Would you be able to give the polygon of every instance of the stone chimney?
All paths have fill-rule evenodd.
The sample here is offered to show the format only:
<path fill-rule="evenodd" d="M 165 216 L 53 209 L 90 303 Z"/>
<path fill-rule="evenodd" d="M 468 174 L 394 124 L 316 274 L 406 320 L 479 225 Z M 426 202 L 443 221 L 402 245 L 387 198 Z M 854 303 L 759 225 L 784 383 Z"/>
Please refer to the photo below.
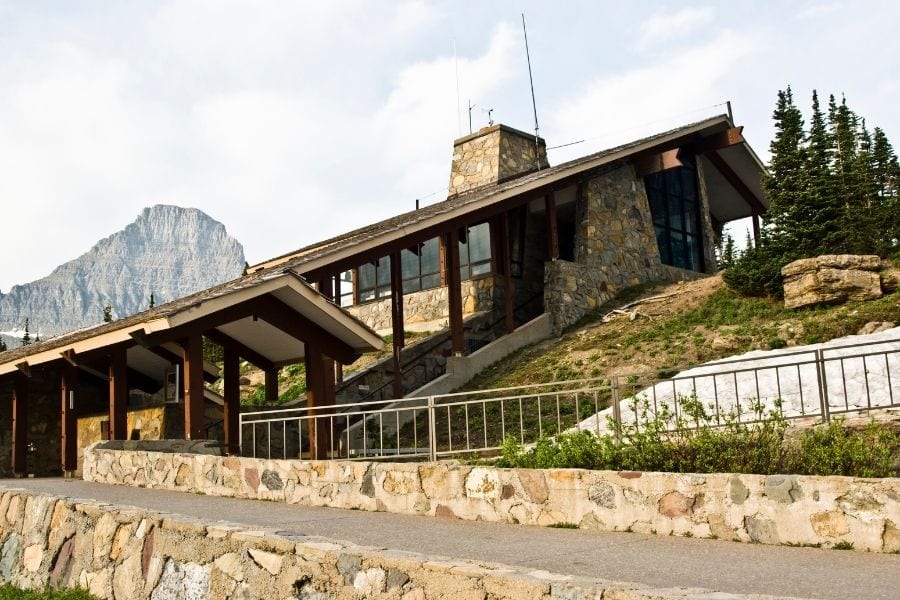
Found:
<path fill-rule="evenodd" d="M 454 141 L 454 147 L 448 196 L 459 194 L 487 185 L 502 182 L 538 170 L 538 165 L 536 159 L 535 136 L 500 124 L 496 124 Z M 538 158 L 541 170 L 548 167 L 545 140 L 538 138 Z"/>

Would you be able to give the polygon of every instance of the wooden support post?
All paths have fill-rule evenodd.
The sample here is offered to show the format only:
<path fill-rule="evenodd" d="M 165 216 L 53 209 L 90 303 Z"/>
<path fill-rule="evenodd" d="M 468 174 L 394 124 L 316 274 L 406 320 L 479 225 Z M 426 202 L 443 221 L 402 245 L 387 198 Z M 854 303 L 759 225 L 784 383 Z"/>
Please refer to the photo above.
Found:
<path fill-rule="evenodd" d="M 279 395 L 278 384 L 278 380 L 279 368 L 271 368 L 264 371 L 265 378 L 264 382 L 265 398 L 264 400 L 267 405 L 273 405 L 277 404 Z"/>
<path fill-rule="evenodd" d="M 112 348 L 109 357 L 109 440 L 128 440 L 127 423 L 127 401 L 128 393 L 127 370 L 127 348 L 123 345 L 119 345 Z"/>
<path fill-rule="evenodd" d="M 334 405 L 336 391 L 335 389 L 338 378 L 338 367 L 341 363 L 327 356 L 323 355 L 322 359 L 323 363 L 322 365 L 324 381 L 323 393 L 326 398 L 330 398 L 329 405 Z M 334 276 L 325 276 L 319 283 L 319 291 L 327 298 L 333 302 L 339 303 L 340 287 L 340 279 L 338 274 Z M 342 378 L 342 370 L 339 372 Z"/>
<path fill-rule="evenodd" d="M 547 225 L 547 244 L 548 260 L 557 260 L 559 257 L 558 218 L 554 193 L 550 193 L 545 196 L 545 209 Z"/>
<path fill-rule="evenodd" d="M 754 245 L 758 246 L 760 242 L 760 226 L 759 213 L 754 206 L 752 210 L 752 221 L 754 241 Z"/>
<path fill-rule="evenodd" d="M 459 240 L 459 232 L 456 228 L 444 235 L 446 239 L 445 248 L 446 257 L 445 262 L 445 279 L 448 290 L 449 325 L 451 331 L 452 349 L 453 355 L 462 355 L 464 351 L 464 328 L 462 310 Z"/>
<path fill-rule="evenodd" d="M 391 297 L 393 363 L 394 372 L 393 379 L 393 399 L 403 398 L 404 393 L 401 350 L 405 346 L 404 325 L 404 313 L 401 262 L 401 252 L 396 252 L 390 255 Z"/>
<path fill-rule="evenodd" d="M 239 364 L 239 354 L 232 349 L 225 347 L 223 357 L 224 411 L 223 426 L 226 451 L 227 455 L 240 455 L 241 450 L 239 444 L 240 387 Z"/>
<path fill-rule="evenodd" d="M 315 417 L 317 413 L 316 409 L 332 407 L 334 403 L 334 389 L 332 384 L 329 397 L 326 373 L 323 368 L 324 364 L 324 357 L 321 351 L 314 345 L 307 342 L 305 354 L 307 385 L 307 404 L 310 416 Z M 331 450 L 331 430 L 332 424 L 330 418 L 311 418 L 307 421 L 310 457 L 314 459 L 327 459 Z"/>
<path fill-rule="evenodd" d="M 190 440 L 199 440 L 205 438 L 204 391 L 204 381 L 203 352 L 202 335 L 194 332 L 183 341 L 184 353 L 184 370 L 183 368 L 185 413 L 184 419 L 185 439 Z"/>
<path fill-rule="evenodd" d="M 75 407 L 75 396 L 77 384 L 77 368 L 68 362 L 62 366 L 62 373 L 60 383 L 61 433 L 61 464 L 63 473 L 68 475 L 77 469 L 77 423 Z"/>
<path fill-rule="evenodd" d="M 12 467 L 14 475 L 19 477 L 27 475 L 28 417 L 27 413 L 28 405 L 28 377 L 21 373 L 15 373 L 13 383 L 12 408 Z"/>
<path fill-rule="evenodd" d="M 504 290 L 504 301 L 505 329 L 507 334 L 511 333 L 515 330 L 514 313 L 514 296 L 515 292 L 511 261 L 508 219 L 508 213 L 503 213 L 498 219 L 499 223 L 498 230 L 499 235 L 498 246 L 501 255 L 502 263 L 501 272 L 503 280 Z"/>

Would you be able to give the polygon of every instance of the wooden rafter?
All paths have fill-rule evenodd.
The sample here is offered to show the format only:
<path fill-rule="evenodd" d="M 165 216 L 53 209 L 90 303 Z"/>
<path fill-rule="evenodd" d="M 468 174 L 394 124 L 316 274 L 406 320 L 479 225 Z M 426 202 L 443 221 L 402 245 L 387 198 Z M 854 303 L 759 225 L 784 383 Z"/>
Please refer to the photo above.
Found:
<path fill-rule="evenodd" d="M 641 179 L 651 174 L 674 168 L 684 166 L 679 157 L 680 148 L 676 148 L 656 153 L 636 155 L 633 160 L 636 176 Z"/>
<path fill-rule="evenodd" d="M 744 143 L 745 139 L 742 134 L 743 126 L 730 128 L 707 137 L 693 146 L 693 148 L 696 154 L 704 154 Z"/>

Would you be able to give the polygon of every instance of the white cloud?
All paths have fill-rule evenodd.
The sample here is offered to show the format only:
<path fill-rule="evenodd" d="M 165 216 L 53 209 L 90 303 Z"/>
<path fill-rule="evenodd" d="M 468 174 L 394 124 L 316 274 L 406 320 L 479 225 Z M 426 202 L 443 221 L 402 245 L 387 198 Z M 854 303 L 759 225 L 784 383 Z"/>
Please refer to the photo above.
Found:
<path fill-rule="evenodd" d="M 833 2 L 811 2 L 797 14 L 797 19 L 814 19 L 826 16 L 840 9 L 840 4 Z"/>
<path fill-rule="evenodd" d="M 443 56 L 429 62 L 422 62 L 407 66 L 398 74 L 386 101 L 375 117 L 374 132 L 384 156 L 400 173 L 401 179 L 399 187 L 411 203 L 417 195 L 432 192 L 436 181 L 444 185 L 448 177 L 451 152 L 451 141 L 459 136 L 460 115 L 457 111 L 457 98 L 456 81 L 457 63 L 452 56 Z M 509 80 L 517 41 L 513 28 L 505 24 L 496 27 L 485 54 L 473 58 L 459 57 L 458 62 L 460 98 L 464 104 L 468 98 L 486 98 L 495 93 Z"/>
<path fill-rule="evenodd" d="M 391 28 L 394 35 L 402 36 L 419 31 L 435 23 L 440 16 L 435 6 L 429 4 L 423 0 L 409 0 L 398 3 L 395 7 Z"/>
<path fill-rule="evenodd" d="M 695 46 L 651 65 L 593 81 L 586 88 L 575 90 L 557 109 L 551 122 L 554 140 L 571 141 L 588 138 L 589 143 L 564 149 L 563 159 L 623 143 L 707 116 L 712 112 L 721 113 L 723 108 L 712 109 L 706 114 L 695 114 L 696 109 L 725 101 L 722 81 L 728 75 L 739 70 L 736 63 L 753 52 L 753 41 L 749 36 L 726 30 L 710 42 Z"/>
<path fill-rule="evenodd" d="M 674 13 L 663 11 L 657 11 L 641 24 L 639 45 L 643 47 L 653 45 L 659 45 L 672 40 L 687 37 L 693 33 L 697 28 L 712 21 L 714 16 L 714 9 L 710 7 L 686 7 Z"/>

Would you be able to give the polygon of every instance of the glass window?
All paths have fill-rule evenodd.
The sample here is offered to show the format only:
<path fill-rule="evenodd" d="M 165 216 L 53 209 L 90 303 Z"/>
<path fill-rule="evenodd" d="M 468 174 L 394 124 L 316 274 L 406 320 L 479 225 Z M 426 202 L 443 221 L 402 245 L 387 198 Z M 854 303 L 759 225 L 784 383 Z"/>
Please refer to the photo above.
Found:
<path fill-rule="evenodd" d="M 701 227 L 699 219 L 696 164 L 694 156 L 679 156 L 684 166 L 645 176 L 645 185 L 661 259 L 664 264 L 696 271 L 703 271 Z"/>
<path fill-rule="evenodd" d="M 440 286 L 440 276 L 439 243 L 437 238 L 432 238 L 412 248 L 403 250 L 401 254 L 401 264 L 403 283 L 403 292 L 408 293 Z"/>
<path fill-rule="evenodd" d="M 391 292 L 390 281 L 390 257 L 386 256 L 373 263 L 367 263 L 358 267 L 357 271 L 359 275 L 358 288 L 359 301 L 364 302 L 380 298 L 389 297 Z"/>
<path fill-rule="evenodd" d="M 492 269 L 491 258 L 492 260 L 491 248 L 490 225 L 486 222 L 468 228 L 465 237 L 460 239 L 459 247 L 460 255 L 460 274 L 462 279 L 470 279 L 491 273 Z"/>

